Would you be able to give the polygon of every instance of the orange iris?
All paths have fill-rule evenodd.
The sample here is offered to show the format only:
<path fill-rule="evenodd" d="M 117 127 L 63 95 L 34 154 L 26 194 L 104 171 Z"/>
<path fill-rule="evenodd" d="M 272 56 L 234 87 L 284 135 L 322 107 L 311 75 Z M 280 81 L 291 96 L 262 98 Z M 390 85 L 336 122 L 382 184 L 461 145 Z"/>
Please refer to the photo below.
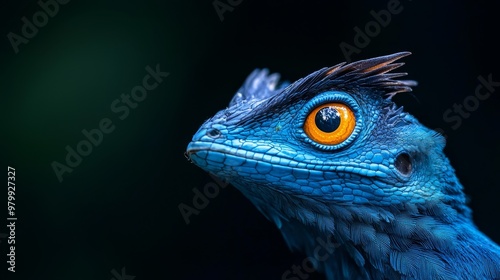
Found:
<path fill-rule="evenodd" d="M 303 128 L 305 133 L 315 142 L 326 145 L 336 145 L 341 143 L 347 139 L 352 133 L 355 127 L 356 121 L 354 114 L 350 108 L 344 104 L 338 103 L 326 103 L 328 104 L 323 104 L 315 108 L 306 118 Z"/>

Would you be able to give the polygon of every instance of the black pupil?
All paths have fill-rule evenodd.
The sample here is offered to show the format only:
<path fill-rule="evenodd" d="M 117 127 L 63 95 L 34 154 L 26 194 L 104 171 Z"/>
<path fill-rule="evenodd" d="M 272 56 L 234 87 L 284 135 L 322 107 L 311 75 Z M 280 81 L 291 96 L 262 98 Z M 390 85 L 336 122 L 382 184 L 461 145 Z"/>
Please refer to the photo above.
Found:
<path fill-rule="evenodd" d="M 324 107 L 318 111 L 315 117 L 315 122 L 317 127 L 322 131 L 327 133 L 335 131 L 340 125 L 341 120 L 339 112 L 336 109 L 332 107 Z"/>

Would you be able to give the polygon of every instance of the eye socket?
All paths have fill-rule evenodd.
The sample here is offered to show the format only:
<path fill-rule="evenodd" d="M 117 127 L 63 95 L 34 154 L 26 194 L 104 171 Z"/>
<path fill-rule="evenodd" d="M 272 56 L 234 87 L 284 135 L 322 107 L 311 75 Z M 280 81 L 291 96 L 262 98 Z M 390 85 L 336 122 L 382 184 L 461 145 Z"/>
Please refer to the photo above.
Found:
<path fill-rule="evenodd" d="M 326 103 L 317 107 L 306 117 L 303 128 L 304 132 L 315 142 L 325 145 L 336 145 L 341 143 L 347 139 L 353 132 L 356 124 L 356 119 L 354 113 L 347 105 L 340 103 Z"/>

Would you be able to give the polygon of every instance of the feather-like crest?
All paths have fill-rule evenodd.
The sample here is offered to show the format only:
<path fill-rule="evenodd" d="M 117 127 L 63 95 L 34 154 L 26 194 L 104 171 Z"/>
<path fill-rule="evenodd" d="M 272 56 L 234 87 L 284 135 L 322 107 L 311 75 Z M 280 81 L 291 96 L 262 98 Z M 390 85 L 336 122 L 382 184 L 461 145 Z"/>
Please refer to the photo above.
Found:
<path fill-rule="evenodd" d="M 411 54 L 410 52 L 401 52 L 393 54 L 358 61 L 347 64 L 344 62 L 331 67 L 321 69 L 296 82 L 284 90 L 288 93 L 302 93 L 306 90 L 310 92 L 316 92 L 332 89 L 344 90 L 349 92 L 359 88 L 367 88 L 387 95 L 389 99 L 400 92 L 408 92 L 412 91 L 411 87 L 417 85 L 416 81 L 408 80 L 396 80 L 395 78 L 406 76 L 408 73 L 388 73 L 391 71 L 404 65 L 404 63 L 393 63 L 395 61 Z"/>
<path fill-rule="evenodd" d="M 388 73 L 391 71 L 405 64 L 403 63 L 393 63 L 397 60 L 411 54 L 410 52 L 400 52 L 393 54 L 354 62 L 347 64 L 344 62 L 331 67 L 325 67 L 302 78 L 287 86 L 283 85 L 277 90 L 262 90 L 262 88 L 277 84 L 277 77 L 271 75 L 267 76 L 267 72 L 257 71 L 251 74 L 245 83 L 243 93 L 238 93 L 231 102 L 231 106 L 239 104 L 245 101 L 251 101 L 268 99 L 264 106 L 257 107 L 245 114 L 239 121 L 242 122 L 247 122 L 260 117 L 265 117 L 264 112 L 273 112 L 294 103 L 299 100 L 307 100 L 322 92 L 333 90 L 344 91 L 350 93 L 357 93 L 363 89 L 367 90 L 371 93 L 390 99 L 396 94 L 400 92 L 408 92 L 412 91 L 411 87 L 417 84 L 414 80 L 396 80 L 395 78 L 407 75 L 407 73 Z M 250 85 L 262 85 L 258 87 L 261 92 L 257 93 L 252 91 Z"/>

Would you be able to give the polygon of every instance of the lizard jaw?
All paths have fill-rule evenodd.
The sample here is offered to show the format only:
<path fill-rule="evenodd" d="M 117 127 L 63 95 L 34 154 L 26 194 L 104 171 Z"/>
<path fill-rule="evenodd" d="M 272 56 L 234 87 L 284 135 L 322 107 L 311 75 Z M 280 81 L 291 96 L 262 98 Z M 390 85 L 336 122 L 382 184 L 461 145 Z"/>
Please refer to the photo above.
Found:
<path fill-rule="evenodd" d="M 368 178 L 375 177 L 382 179 L 388 175 L 382 171 L 373 171 L 358 165 L 350 168 L 344 164 L 326 166 L 304 162 L 293 161 L 278 155 L 272 155 L 261 152 L 254 152 L 238 147 L 233 147 L 219 143 L 203 141 L 193 141 L 188 145 L 186 153 L 190 161 L 206 171 L 214 174 L 242 188 L 258 185 L 265 188 L 287 193 L 294 196 L 302 196 L 340 203 L 362 203 L 363 197 L 353 195 L 353 187 L 348 182 L 352 176 Z M 371 196 L 378 201 L 383 201 L 387 197 L 382 193 L 374 190 Z"/>

